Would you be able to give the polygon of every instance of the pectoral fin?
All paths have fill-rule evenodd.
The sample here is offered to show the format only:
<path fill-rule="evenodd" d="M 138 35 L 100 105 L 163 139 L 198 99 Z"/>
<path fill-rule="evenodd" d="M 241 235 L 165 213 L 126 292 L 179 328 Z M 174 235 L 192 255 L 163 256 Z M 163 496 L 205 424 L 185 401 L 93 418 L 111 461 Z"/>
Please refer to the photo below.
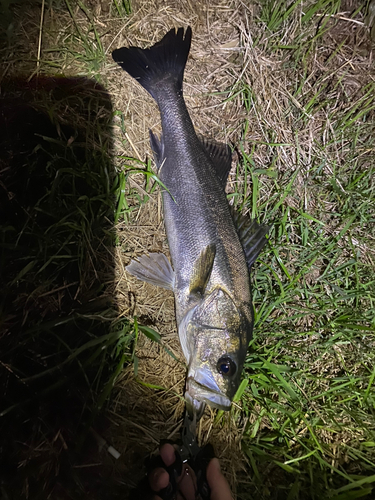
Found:
<path fill-rule="evenodd" d="M 190 294 L 198 294 L 203 295 L 205 289 L 209 280 L 211 273 L 216 253 L 216 246 L 212 244 L 204 248 L 197 259 L 195 263 L 190 282 L 190 288 L 189 290 Z"/>
<path fill-rule="evenodd" d="M 253 219 L 244 216 L 237 212 L 233 211 L 232 215 L 239 238 L 245 253 L 246 260 L 249 268 L 250 269 L 267 241 L 266 235 L 270 228 L 269 227 L 258 223 Z"/>
<path fill-rule="evenodd" d="M 132 260 L 130 264 L 126 268 L 127 271 L 138 279 L 169 290 L 174 290 L 175 275 L 170 263 L 166 256 L 161 253 L 151 253 L 148 255 L 144 255 L 138 258 L 138 260 Z"/>

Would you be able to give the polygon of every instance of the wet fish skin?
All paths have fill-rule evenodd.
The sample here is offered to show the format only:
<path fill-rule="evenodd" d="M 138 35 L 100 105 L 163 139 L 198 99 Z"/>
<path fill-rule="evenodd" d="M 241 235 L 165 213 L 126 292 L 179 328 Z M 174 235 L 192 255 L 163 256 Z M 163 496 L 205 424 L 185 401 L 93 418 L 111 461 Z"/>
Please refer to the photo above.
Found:
<path fill-rule="evenodd" d="M 243 248 L 229 208 L 224 189 L 231 164 L 231 154 L 228 146 L 198 139 L 183 98 L 182 87 L 183 74 L 191 43 L 191 28 L 168 31 L 162 40 L 149 49 L 133 47 L 119 49 L 113 52 L 113 59 L 143 86 L 156 100 L 161 114 L 162 134 L 160 140 L 150 131 L 150 141 L 154 153 L 160 179 L 167 188 L 163 193 L 164 218 L 173 268 L 166 269 L 165 259 L 161 264 L 163 272 L 154 264 L 159 259 L 158 254 L 142 258 L 141 262 L 133 261 L 126 269 L 136 277 L 174 290 L 177 325 L 180 341 L 188 366 L 185 397 L 189 407 L 199 413 L 203 411 L 205 403 L 217 408 L 228 410 L 239 383 L 248 344 L 252 336 L 253 318 L 249 273 L 249 269 L 266 241 L 267 228 L 252 221 L 252 244 Z"/>

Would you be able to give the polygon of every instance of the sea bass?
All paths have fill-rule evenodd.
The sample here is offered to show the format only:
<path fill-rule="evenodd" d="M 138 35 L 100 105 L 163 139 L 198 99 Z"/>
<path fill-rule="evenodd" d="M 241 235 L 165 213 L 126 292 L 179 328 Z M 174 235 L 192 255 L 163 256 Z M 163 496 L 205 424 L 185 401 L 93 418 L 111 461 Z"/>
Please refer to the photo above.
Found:
<path fill-rule="evenodd" d="M 185 395 L 188 410 L 201 416 L 206 403 L 216 408 L 228 410 L 238 387 L 249 341 L 252 337 L 253 315 L 249 271 L 266 241 L 267 228 L 241 216 L 232 214 L 224 191 L 231 166 L 231 151 L 228 145 L 200 138 L 196 134 L 183 97 L 182 87 L 184 71 L 190 48 L 192 32 L 189 26 L 184 34 L 184 28 L 169 31 L 163 39 L 148 49 L 133 47 L 116 49 L 112 55 L 114 60 L 143 86 L 157 102 L 161 114 L 162 134 L 159 140 L 150 130 L 150 141 L 158 169 L 159 178 L 166 188 L 162 193 L 165 225 L 173 268 L 164 254 L 152 253 L 131 262 L 127 270 L 139 279 L 173 291 L 179 338 L 188 367 Z"/>

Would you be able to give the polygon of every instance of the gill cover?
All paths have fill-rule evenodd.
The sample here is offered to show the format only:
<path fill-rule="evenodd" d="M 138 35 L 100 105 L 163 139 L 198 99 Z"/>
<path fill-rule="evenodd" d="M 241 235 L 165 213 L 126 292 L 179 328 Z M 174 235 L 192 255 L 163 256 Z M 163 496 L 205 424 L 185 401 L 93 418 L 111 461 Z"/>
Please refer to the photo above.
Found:
<path fill-rule="evenodd" d="M 240 326 L 241 321 L 239 312 L 230 295 L 220 288 L 217 288 L 212 292 L 199 304 L 195 308 L 191 320 L 196 324 L 206 329 L 215 330 L 238 330 Z"/>
<path fill-rule="evenodd" d="M 246 320 L 246 315 L 241 314 L 231 296 L 221 288 L 216 288 L 193 308 L 185 319 L 187 349 L 189 346 L 188 371 L 185 396 L 189 410 L 202 413 L 206 403 L 213 407 L 224 410 L 229 410 L 232 399 L 238 387 L 247 348 L 248 334 L 251 330 L 251 325 Z"/>

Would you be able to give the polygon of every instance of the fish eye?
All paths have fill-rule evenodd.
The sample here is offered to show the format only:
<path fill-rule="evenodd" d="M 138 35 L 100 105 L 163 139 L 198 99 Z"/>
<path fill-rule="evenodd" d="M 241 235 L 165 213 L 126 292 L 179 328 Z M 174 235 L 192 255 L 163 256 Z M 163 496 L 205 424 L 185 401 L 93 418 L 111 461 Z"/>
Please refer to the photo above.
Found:
<path fill-rule="evenodd" d="M 217 364 L 217 368 L 219 372 L 220 373 L 224 376 L 228 377 L 234 375 L 237 369 L 236 363 L 228 356 L 223 356 L 218 360 Z"/>

